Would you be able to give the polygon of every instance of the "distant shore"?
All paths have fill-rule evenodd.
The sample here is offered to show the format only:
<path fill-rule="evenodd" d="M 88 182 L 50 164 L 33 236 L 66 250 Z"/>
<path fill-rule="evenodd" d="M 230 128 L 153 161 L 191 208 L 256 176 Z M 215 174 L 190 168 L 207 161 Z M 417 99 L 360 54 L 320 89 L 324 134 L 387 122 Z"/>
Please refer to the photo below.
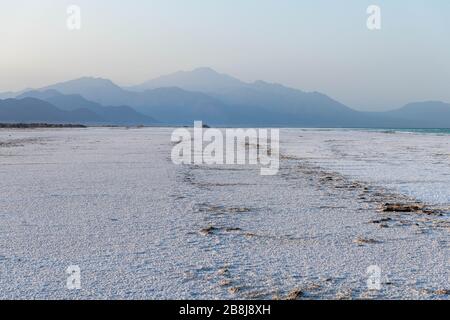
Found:
<path fill-rule="evenodd" d="M 87 128 L 87 126 L 79 124 L 59 124 L 39 123 L 0 123 L 0 128 Z"/>

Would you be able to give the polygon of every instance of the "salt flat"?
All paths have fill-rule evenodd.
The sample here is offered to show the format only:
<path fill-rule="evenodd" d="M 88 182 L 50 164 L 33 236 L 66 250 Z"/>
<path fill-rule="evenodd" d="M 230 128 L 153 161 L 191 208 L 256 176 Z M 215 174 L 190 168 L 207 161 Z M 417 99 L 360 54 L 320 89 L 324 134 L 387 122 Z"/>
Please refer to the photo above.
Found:
<path fill-rule="evenodd" d="M 450 206 L 450 134 L 423 134 L 411 132 L 343 130 L 330 130 L 286 129 L 284 133 L 285 140 L 284 145 L 286 152 L 297 155 L 303 159 L 331 170 L 340 172 L 348 176 L 359 178 L 372 183 L 388 187 L 426 202 Z"/>
<path fill-rule="evenodd" d="M 171 128 L 90 128 L 77 129 L 0 130 L 0 298 L 117 299 L 162 299 L 237 298 L 264 299 L 283 298 L 296 289 L 301 291 L 301 298 L 327 299 L 346 298 L 395 298 L 448 299 L 449 279 L 449 231 L 448 210 L 450 203 L 449 140 L 447 136 L 336 130 L 331 131 L 291 129 L 281 130 L 281 166 L 278 176 L 260 176 L 258 166 L 212 166 L 174 165 L 171 161 Z M 377 209 L 384 200 L 402 199 L 407 196 L 444 209 L 440 216 L 412 213 L 382 213 Z M 81 270 L 81 290 L 66 289 L 66 267 L 77 264 Z M 368 290 L 366 270 L 371 264 L 381 267 L 381 291 Z"/>

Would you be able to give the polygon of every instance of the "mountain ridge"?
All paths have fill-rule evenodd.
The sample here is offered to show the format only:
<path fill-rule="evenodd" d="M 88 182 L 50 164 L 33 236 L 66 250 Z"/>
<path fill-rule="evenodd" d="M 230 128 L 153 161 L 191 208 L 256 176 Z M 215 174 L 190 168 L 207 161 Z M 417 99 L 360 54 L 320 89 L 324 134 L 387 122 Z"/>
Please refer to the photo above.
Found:
<path fill-rule="evenodd" d="M 82 96 L 78 94 L 69 94 L 65 95 L 54 89 L 49 89 L 42 91 L 37 91 L 35 90 L 26 92 L 18 96 L 18 98 L 28 97 L 32 97 L 43 100 L 52 104 L 62 110 L 69 111 L 73 111 L 82 108 L 87 109 L 100 116 L 103 123 L 109 124 L 122 125 L 151 124 L 159 123 L 156 120 L 146 115 L 138 113 L 137 111 L 130 107 L 126 106 L 104 106 L 86 99 Z"/>
<path fill-rule="evenodd" d="M 421 102 L 411 103 L 391 111 L 379 112 L 364 112 L 355 110 L 320 92 L 307 92 L 285 86 L 281 84 L 258 81 L 247 83 L 228 75 L 219 73 L 210 68 L 198 68 L 191 71 L 182 71 L 159 77 L 133 87 L 121 87 L 108 79 L 92 77 L 84 77 L 47 86 L 37 90 L 43 94 L 59 92 L 64 95 L 85 99 L 98 107 L 109 106 L 108 108 L 128 106 L 132 111 L 154 118 L 167 125 L 189 125 L 195 120 L 202 120 L 212 125 L 231 126 L 241 125 L 250 126 L 255 125 L 259 126 L 352 127 L 408 128 L 413 127 L 450 127 L 449 104 L 442 102 Z M 62 108 L 66 108 L 67 101 L 53 102 Z M 45 100 L 54 100 L 58 98 L 41 96 Z M 85 104 L 88 108 L 93 105 Z"/>
<path fill-rule="evenodd" d="M 21 122 L 26 123 L 37 122 L 60 123 L 74 123 L 93 122 L 102 120 L 99 116 L 87 109 L 82 108 L 71 111 L 67 111 L 61 110 L 49 103 L 45 101 L 30 97 L 26 97 L 21 99 L 11 99 L 0 100 L 0 122 Z"/>

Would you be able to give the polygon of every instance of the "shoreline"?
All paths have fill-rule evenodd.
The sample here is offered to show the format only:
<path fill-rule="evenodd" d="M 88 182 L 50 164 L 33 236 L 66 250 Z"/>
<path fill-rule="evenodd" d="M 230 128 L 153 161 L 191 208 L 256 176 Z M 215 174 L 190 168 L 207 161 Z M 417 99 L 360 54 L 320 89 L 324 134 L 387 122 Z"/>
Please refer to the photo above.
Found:
<path fill-rule="evenodd" d="M 87 126 L 79 124 L 60 124 L 40 123 L 0 123 L 0 129 L 24 129 L 45 128 L 88 128 Z"/>
<path fill-rule="evenodd" d="M 450 128 L 406 128 L 384 127 L 295 127 L 270 125 L 264 126 L 257 126 L 245 124 L 243 125 L 234 125 L 230 126 L 224 125 L 219 125 L 209 126 L 208 124 L 204 124 L 204 128 L 230 129 L 241 128 L 245 129 L 256 128 L 272 128 L 301 130 L 316 131 L 326 130 L 325 131 L 340 130 L 377 132 L 388 133 L 423 133 L 450 134 Z M 93 124 L 64 123 L 28 122 L 19 123 L 11 122 L 0 122 L 0 129 L 29 128 L 129 128 L 137 129 L 154 128 L 193 128 L 193 125 L 173 125 L 169 124 L 165 125 L 161 124 L 151 125 L 143 125 L 137 124 L 133 125 L 119 124 L 91 125 Z"/>

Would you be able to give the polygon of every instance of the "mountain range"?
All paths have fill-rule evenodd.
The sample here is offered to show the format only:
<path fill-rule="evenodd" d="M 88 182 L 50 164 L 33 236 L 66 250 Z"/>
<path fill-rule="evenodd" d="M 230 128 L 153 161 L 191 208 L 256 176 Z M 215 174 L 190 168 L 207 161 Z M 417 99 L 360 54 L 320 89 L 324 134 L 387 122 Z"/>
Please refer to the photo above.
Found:
<path fill-rule="evenodd" d="M 196 120 L 201 120 L 211 125 L 226 126 L 332 127 L 418 128 L 450 128 L 450 104 L 434 101 L 412 103 L 392 111 L 384 112 L 363 112 L 352 109 L 322 93 L 316 92 L 306 92 L 278 84 L 259 81 L 247 83 L 227 75 L 218 73 L 209 68 L 199 68 L 192 71 L 178 72 L 147 81 L 139 85 L 130 87 L 121 87 L 106 79 L 87 77 L 55 84 L 35 90 L 27 89 L 20 92 L 0 94 L 0 115 L 0 122 L 28 122 L 33 121 L 94 124 L 131 125 L 191 125 Z"/>
<path fill-rule="evenodd" d="M 34 90 L 23 93 L 17 96 L 18 99 L 29 98 L 35 98 L 46 102 L 54 106 L 63 111 L 71 113 L 83 110 L 85 114 L 91 116 L 82 123 L 101 124 L 130 125 L 143 124 L 148 125 L 157 123 L 157 121 L 151 117 L 139 113 L 131 107 L 125 106 L 104 106 L 98 103 L 86 99 L 82 96 L 78 94 L 63 94 L 55 90 L 45 89 L 40 91 Z"/>

